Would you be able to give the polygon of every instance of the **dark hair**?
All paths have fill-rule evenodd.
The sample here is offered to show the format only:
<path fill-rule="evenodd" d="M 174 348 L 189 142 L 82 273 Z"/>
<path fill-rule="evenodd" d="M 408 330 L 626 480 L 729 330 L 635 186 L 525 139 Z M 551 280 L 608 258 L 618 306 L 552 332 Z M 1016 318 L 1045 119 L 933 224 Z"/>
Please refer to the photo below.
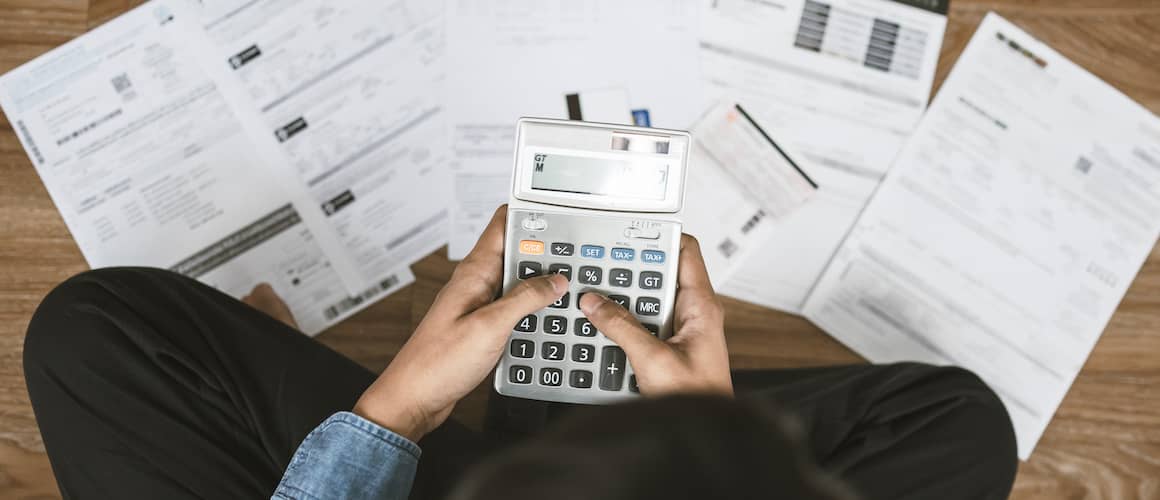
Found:
<path fill-rule="evenodd" d="M 667 500 L 721 498 L 775 498 L 815 500 L 845 500 L 855 498 L 840 482 L 823 473 L 814 463 L 802 444 L 800 426 L 788 417 L 754 403 L 704 396 L 680 396 L 581 410 L 569 415 L 533 440 L 506 451 L 471 470 L 450 496 L 454 500 L 501 498 L 507 500 L 543 499 L 564 500 L 662 498 Z"/>

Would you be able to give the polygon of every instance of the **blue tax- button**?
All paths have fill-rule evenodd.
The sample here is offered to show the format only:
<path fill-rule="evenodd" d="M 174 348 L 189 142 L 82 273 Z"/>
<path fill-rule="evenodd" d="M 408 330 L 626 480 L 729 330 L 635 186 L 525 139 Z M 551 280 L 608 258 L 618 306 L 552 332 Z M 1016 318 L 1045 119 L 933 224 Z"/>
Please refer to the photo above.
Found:
<path fill-rule="evenodd" d="M 611 257 L 613 260 L 626 261 L 632 261 L 635 257 L 635 250 L 630 248 L 611 248 Z"/>
<path fill-rule="evenodd" d="M 603 246 L 593 245 L 582 245 L 580 255 L 585 258 L 589 258 L 598 259 L 603 258 L 605 250 Z"/>
<path fill-rule="evenodd" d="M 664 263 L 665 259 L 665 254 L 663 251 L 655 250 L 643 250 L 641 257 L 642 262 L 659 264 Z"/>

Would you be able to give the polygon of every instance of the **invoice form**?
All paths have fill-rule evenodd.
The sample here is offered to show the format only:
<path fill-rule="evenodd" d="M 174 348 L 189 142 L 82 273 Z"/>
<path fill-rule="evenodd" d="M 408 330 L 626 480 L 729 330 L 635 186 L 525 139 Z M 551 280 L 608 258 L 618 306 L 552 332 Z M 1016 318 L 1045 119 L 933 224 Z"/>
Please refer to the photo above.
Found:
<path fill-rule="evenodd" d="M 202 43 L 204 63 L 239 90 L 234 100 L 238 108 L 256 116 L 251 133 L 274 146 L 266 150 L 269 164 L 286 167 L 282 175 L 298 181 L 290 188 L 303 187 L 315 213 L 333 228 L 342 247 L 364 281 L 357 286 L 369 286 L 434 251 L 446 242 L 446 201 L 451 184 L 445 166 L 448 150 L 441 96 L 443 45 L 442 4 L 419 0 L 329 2 L 321 0 L 238 0 L 202 5 L 197 13 L 207 42 Z"/>
<path fill-rule="evenodd" d="M 286 301 L 305 332 L 315 334 L 377 298 L 414 280 L 407 268 L 389 273 L 351 295 L 334 267 L 334 261 L 320 246 L 318 232 L 303 220 L 302 213 L 314 207 L 286 192 L 277 181 L 278 169 L 270 169 L 247 136 L 236 111 L 225 100 L 221 87 L 202 70 L 184 34 L 188 28 L 169 3 L 152 1 L 0 77 L 0 103 L 89 264 L 93 267 L 129 265 L 169 268 L 207 282 L 238 298 L 259 282 L 269 282 Z"/>
<path fill-rule="evenodd" d="M 874 362 L 911 360 L 963 366 L 975 371 L 999 394 L 1014 422 L 1020 458 L 1027 459 L 1160 233 L 1160 119 L 999 16 L 989 13 L 970 42 L 915 133 L 804 306 L 804 314 L 830 334 Z"/>
<path fill-rule="evenodd" d="M 731 277 L 719 291 L 749 301 L 791 312 L 798 312 L 805 298 L 926 108 L 945 28 L 947 1 L 843 0 L 707 0 L 702 4 L 701 57 L 708 98 L 723 98 L 742 105 L 820 187 L 813 200 L 785 218 L 761 223 L 775 225 L 767 242 L 740 265 L 748 271 Z"/>
<path fill-rule="evenodd" d="M 517 119 L 522 116 L 569 118 L 569 95 L 590 93 L 600 97 L 601 102 L 626 102 L 631 109 L 623 110 L 624 123 L 630 123 L 631 110 L 646 110 L 652 126 L 685 129 L 701 113 L 700 88 L 695 35 L 696 5 L 684 0 L 648 0 L 629 2 L 610 0 L 580 0 L 567 2 L 466 0 L 448 0 L 447 4 L 447 70 L 446 99 L 453 157 L 454 193 L 452 198 L 449 252 L 451 259 L 462 258 L 473 245 L 497 206 L 507 201 L 512 167 L 513 133 Z"/>

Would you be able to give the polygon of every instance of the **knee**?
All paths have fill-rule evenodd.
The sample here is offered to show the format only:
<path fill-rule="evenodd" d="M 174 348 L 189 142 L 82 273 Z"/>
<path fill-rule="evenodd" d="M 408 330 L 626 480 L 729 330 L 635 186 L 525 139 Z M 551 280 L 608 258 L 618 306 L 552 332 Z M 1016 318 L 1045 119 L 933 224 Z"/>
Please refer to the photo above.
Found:
<path fill-rule="evenodd" d="M 126 284 L 152 274 L 167 272 L 158 269 L 118 268 L 103 268 L 80 273 L 59 284 L 44 297 L 34 313 L 29 323 L 23 347 L 23 359 L 26 372 L 32 367 L 78 362 L 77 356 L 99 355 L 100 349 L 110 341 L 110 334 L 115 333 L 115 328 L 106 327 L 117 323 L 110 315 L 114 305 L 123 300 L 121 292 Z"/>
<path fill-rule="evenodd" d="M 959 460 L 987 470 L 983 477 L 992 477 L 998 489 L 1009 488 L 1013 482 L 1018 463 L 1016 438 L 1010 417 L 1003 402 L 994 391 L 972 371 L 958 367 L 939 367 L 921 365 L 924 372 L 922 385 L 933 394 L 939 394 L 944 404 L 942 420 L 954 428 L 950 430 Z"/>

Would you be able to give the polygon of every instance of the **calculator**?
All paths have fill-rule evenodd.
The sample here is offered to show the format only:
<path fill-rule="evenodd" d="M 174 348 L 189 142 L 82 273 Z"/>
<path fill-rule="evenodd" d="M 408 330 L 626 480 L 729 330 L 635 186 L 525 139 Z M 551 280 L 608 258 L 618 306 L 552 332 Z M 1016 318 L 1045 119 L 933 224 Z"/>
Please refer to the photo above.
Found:
<path fill-rule="evenodd" d="M 649 332 L 663 340 L 672 333 L 685 175 L 692 141 L 688 132 L 567 120 L 524 118 L 517 123 L 514 165 L 505 236 L 504 293 L 523 280 L 553 272 L 569 278 L 569 291 L 547 308 L 522 318 L 513 328 L 493 381 L 498 393 L 509 396 L 565 403 L 603 404 L 637 397 L 636 378 L 623 350 L 597 330 L 578 308 L 581 295 L 598 291 L 631 312 Z"/>

